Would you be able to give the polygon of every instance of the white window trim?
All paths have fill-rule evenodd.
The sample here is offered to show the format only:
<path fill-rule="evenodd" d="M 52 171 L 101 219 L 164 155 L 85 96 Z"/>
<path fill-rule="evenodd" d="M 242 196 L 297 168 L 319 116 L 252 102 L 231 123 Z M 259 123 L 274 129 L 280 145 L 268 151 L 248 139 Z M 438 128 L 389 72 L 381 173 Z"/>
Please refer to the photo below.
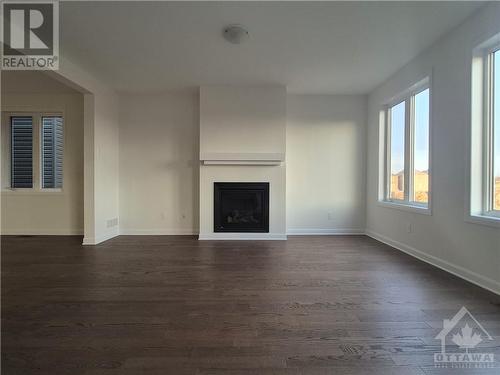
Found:
<path fill-rule="evenodd" d="M 494 198 L 494 165 L 493 160 L 494 156 L 493 137 L 494 119 L 493 112 L 494 108 L 493 103 L 494 99 L 493 88 L 493 77 L 492 54 L 500 50 L 500 44 L 498 44 L 486 51 L 486 55 L 484 59 L 485 65 L 484 83 L 486 92 L 486 96 L 484 101 L 485 121 L 484 125 L 485 129 L 485 146 L 484 171 L 483 175 L 484 181 L 483 204 L 484 216 L 496 218 L 500 220 L 500 211 L 493 210 Z"/>
<path fill-rule="evenodd" d="M 64 188 L 65 184 L 63 180 L 63 188 L 42 188 L 42 167 L 41 165 L 42 157 L 41 138 L 42 128 L 41 123 L 42 117 L 53 116 L 60 116 L 65 119 L 64 111 L 57 110 L 55 111 L 36 111 L 8 110 L 1 113 L 3 127 L 8 130 L 10 137 L 10 117 L 15 116 L 31 116 L 33 119 L 33 188 L 11 188 L 9 179 L 9 186 L 2 186 L 1 191 L 2 195 L 43 195 L 50 194 L 61 195 L 65 193 Z M 65 127 L 63 133 L 64 151 L 66 142 L 66 128 Z M 9 150 L 8 163 L 10 169 L 10 140 L 9 143 Z M 65 174 L 64 172 L 65 158 L 63 155 L 63 179 Z"/>
<path fill-rule="evenodd" d="M 403 211 L 411 212 L 430 216 L 432 215 L 432 211 L 429 207 L 425 206 L 421 206 L 415 203 L 407 203 L 403 201 L 391 200 L 393 201 L 385 200 L 379 200 L 378 205 L 382 207 L 397 209 Z M 405 203 L 398 203 L 403 202 Z"/>
<path fill-rule="evenodd" d="M 432 87 L 431 73 L 406 90 L 387 101 L 383 107 L 383 134 L 381 138 L 383 157 L 381 161 L 384 164 L 380 170 L 382 174 L 381 178 L 383 182 L 379 195 L 378 204 L 383 207 L 392 208 L 427 215 L 432 215 L 432 119 L 433 115 L 432 106 Z M 414 97 L 419 93 L 429 88 L 429 177 L 429 186 L 428 201 L 427 205 L 410 201 L 409 198 L 413 189 L 413 177 L 411 171 L 413 171 L 413 155 L 414 147 L 412 143 L 414 131 L 413 114 L 411 112 L 414 108 Z M 390 165 L 390 128 L 389 114 L 390 108 L 404 101 L 405 103 L 405 171 L 409 171 L 405 173 L 404 190 L 404 200 L 389 199 L 390 183 L 389 173 Z"/>
<path fill-rule="evenodd" d="M 492 114 L 492 76 L 491 55 L 500 49 L 500 34 L 497 35 L 482 43 L 473 50 L 471 82 L 471 123 L 469 136 L 470 142 L 468 149 L 468 160 L 470 164 L 468 170 L 467 203 L 465 221 L 500 228 L 500 211 L 495 211 L 491 209 L 493 202 L 493 183 L 490 178 L 493 174 L 492 155 L 493 150 L 491 133 L 493 129 Z"/>

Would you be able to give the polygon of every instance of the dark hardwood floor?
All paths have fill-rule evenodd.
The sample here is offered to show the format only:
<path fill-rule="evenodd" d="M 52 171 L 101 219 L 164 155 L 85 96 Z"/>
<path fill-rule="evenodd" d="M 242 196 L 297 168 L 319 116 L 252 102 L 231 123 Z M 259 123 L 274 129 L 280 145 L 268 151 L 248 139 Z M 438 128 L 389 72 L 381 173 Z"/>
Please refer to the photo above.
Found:
<path fill-rule="evenodd" d="M 402 375 L 417 374 L 500 374 L 500 298 L 495 295 L 364 236 L 310 237 L 290 237 L 289 241 L 247 242 L 199 242 L 193 237 L 140 237 L 122 236 L 98 246 L 82 247 L 80 237 L 5 237 L 1 238 L 2 270 L 2 374 L 98 375 L 131 374 L 264 374 L 308 374 L 315 375 L 338 374 Z M 434 338 L 442 327 L 443 319 L 449 319 L 463 306 L 467 307 L 493 337 L 482 350 L 495 353 L 495 369 L 439 369 L 434 367 L 433 354 L 440 351 L 440 342 Z"/>

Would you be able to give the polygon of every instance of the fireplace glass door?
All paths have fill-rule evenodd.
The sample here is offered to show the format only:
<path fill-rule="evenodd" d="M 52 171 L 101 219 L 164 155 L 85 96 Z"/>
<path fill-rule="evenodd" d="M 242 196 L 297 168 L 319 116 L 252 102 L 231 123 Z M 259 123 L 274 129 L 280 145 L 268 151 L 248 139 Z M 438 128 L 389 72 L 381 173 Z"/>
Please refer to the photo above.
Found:
<path fill-rule="evenodd" d="M 225 182 L 216 182 L 214 185 L 214 232 L 269 232 L 269 183 L 251 182 L 253 183 Z"/>

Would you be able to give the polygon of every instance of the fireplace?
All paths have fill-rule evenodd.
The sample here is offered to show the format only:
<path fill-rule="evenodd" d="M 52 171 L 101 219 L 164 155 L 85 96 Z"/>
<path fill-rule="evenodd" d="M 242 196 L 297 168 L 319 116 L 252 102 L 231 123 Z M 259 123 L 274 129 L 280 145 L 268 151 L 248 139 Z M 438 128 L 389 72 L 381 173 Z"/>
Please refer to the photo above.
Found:
<path fill-rule="evenodd" d="M 269 183 L 253 182 L 249 183 L 231 182 L 214 182 L 214 232 L 269 232 Z"/>

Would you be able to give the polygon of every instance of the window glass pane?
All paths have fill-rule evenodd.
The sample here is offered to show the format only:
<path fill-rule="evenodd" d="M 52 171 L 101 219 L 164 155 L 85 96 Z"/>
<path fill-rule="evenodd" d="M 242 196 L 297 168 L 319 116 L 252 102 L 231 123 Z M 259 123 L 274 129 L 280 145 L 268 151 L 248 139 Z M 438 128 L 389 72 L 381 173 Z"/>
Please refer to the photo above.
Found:
<path fill-rule="evenodd" d="M 494 176 L 493 180 L 494 184 L 494 189 L 493 206 L 494 210 L 500 210 L 500 51 L 494 52 L 493 79 L 493 151 L 493 168 Z"/>
<path fill-rule="evenodd" d="M 414 122 L 415 129 L 414 142 L 414 160 L 413 183 L 413 201 L 421 203 L 428 203 L 429 177 L 429 88 L 415 95 Z"/>
<path fill-rule="evenodd" d="M 54 116 L 42 118 L 42 188 L 62 188 L 63 174 L 63 124 L 62 117 Z"/>
<path fill-rule="evenodd" d="M 390 173 L 389 196 L 391 199 L 404 200 L 404 180 L 405 158 L 405 103 L 404 101 L 390 108 Z"/>
<path fill-rule="evenodd" d="M 25 116 L 13 116 L 11 119 L 11 188 L 33 188 L 33 139 L 32 118 Z"/>

